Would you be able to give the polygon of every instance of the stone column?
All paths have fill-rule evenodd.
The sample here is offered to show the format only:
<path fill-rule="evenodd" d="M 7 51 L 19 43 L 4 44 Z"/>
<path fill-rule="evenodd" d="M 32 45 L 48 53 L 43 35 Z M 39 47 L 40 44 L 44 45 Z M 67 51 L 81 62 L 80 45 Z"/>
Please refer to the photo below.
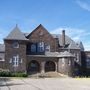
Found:
<path fill-rule="evenodd" d="M 55 72 L 59 71 L 58 70 L 57 63 L 55 61 Z"/>
<path fill-rule="evenodd" d="M 42 61 L 41 64 L 41 73 L 45 73 L 45 61 Z"/>

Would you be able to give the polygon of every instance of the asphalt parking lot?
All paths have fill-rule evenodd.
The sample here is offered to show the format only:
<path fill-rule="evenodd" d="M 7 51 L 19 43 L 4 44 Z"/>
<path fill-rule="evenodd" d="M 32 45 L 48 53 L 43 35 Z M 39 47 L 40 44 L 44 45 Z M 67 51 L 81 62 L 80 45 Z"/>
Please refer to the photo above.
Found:
<path fill-rule="evenodd" d="M 20 78 L 17 79 L 13 78 L 0 78 L 0 90 L 90 90 L 90 79 L 80 79 L 66 78 L 50 78 L 38 79 L 24 78 L 26 79 L 22 78 L 24 79 Z"/>

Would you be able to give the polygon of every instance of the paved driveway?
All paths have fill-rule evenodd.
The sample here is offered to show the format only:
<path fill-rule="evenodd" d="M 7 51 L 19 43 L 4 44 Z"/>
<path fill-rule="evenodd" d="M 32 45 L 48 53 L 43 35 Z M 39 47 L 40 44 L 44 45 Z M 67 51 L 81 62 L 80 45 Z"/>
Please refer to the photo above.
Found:
<path fill-rule="evenodd" d="M 53 78 L 39 79 L 32 79 L 28 78 L 24 79 L 16 79 L 4 78 L 0 78 L 0 90 L 90 90 L 90 79 L 79 79 L 65 78 Z"/>

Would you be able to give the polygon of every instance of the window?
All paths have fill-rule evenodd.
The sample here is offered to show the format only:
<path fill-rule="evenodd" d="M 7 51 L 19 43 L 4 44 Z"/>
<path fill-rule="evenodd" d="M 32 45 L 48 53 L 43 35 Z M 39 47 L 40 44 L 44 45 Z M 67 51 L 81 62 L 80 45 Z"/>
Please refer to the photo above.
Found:
<path fill-rule="evenodd" d="M 37 45 L 33 44 L 31 46 L 31 52 L 36 52 L 36 46 Z"/>
<path fill-rule="evenodd" d="M 14 43 L 13 41 L 13 48 L 19 48 L 19 43 L 15 41 Z"/>
<path fill-rule="evenodd" d="M 45 47 L 45 51 L 48 52 L 50 52 L 50 45 L 46 45 Z"/>
<path fill-rule="evenodd" d="M 90 60 L 89 56 L 86 60 L 86 64 L 87 68 L 90 68 Z"/>
<path fill-rule="evenodd" d="M 19 63 L 19 56 L 17 55 L 18 56 L 13 56 L 13 65 L 14 67 L 18 67 Z"/>
<path fill-rule="evenodd" d="M 18 67 L 21 62 L 22 64 L 22 59 L 18 57 L 20 56 L 18 55 L 16 55 L 11 58 L 10 59 L 9 63 L 13 65 L 13 67 Z"/>
<path fill-rule="evenodd" d="M 44 42 L 40 42 L 39 44 L 38 42 L 38 52 L 44 52 Z"/>

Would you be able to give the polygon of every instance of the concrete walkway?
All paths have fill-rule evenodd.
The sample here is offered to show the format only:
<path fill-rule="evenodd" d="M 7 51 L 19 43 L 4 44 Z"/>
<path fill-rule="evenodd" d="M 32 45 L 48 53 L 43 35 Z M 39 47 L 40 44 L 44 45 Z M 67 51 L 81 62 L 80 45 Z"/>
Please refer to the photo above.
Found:
<path fill-rule="evenodd" d="M 23 79 L 16 79 L 4 78 L 0 78 L 0 90 L 90 90 L 90 79 L 79 79 L 65 78 L 53 78 L 39 79 L 33 79 L 29 78 Z"/>

